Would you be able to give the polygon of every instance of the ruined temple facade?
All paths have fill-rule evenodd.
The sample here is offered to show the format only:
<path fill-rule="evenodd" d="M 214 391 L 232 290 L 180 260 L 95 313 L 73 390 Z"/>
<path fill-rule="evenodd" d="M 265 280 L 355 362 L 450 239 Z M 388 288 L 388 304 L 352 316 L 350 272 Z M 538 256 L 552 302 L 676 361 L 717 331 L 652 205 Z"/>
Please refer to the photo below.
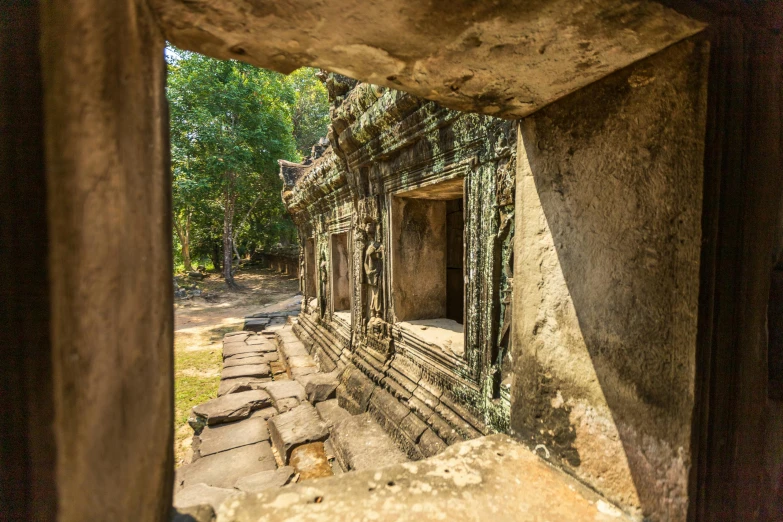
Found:
<path fill-rule="evenodd" d="M 324 74 L 332 105 L 330 131 L 301 165 L 281 161 L 284 201 L 300 232 L 300 279 L 304 300 L 295 331 L 325 370 L 340 375 L 339 403 L 354 414 L 368 410 L 414 460 L 430 456 L 457 442 L 500 431 L 515 436 L 541 457 L 572 474 L 633 515 L 664 520 L 686 519 L 695 374 L 703 144 L 706 97 L 706 46 L 700 38 L 690 38 L 517 121 L 451 110 L 404 92 Z"/>

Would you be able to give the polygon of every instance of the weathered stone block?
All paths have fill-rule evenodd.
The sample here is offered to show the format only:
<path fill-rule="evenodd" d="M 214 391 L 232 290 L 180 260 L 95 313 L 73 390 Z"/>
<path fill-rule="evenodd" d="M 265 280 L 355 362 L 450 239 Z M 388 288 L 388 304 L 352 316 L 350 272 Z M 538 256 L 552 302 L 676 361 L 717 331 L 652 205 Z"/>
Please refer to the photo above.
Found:
<path fill-rule="evenodd" d="M 323 442 L 315 442 L 297 446 L 291 450 L 290 464 L 299 474 L 299 481 L 332 476 L 333 474 L 325 451 Z"/>
<path fill-rule="evenodd" d="M 318 372 L 318 368 L 315 366 L 306 366 L 308 367 L 291 368 L 290 371 L 291 377 L 296 380 L 298 380 L 306 376 L 314 374 Z"/>
<path fill-rule="evenodd" d="M 244 378 L 256 378 L 269 377 L 271 374 L 271 370 L 268 364 L 261 363 L 263 364 L 231 366 L 222 370 L 221 379 Z"/>
<path fill-rule="evenodd" d="M 428 427 L 422 434 L 419 440 L 418 445 L 425 457 L 433 456 L 443 451 L 448 447 L 446 443 L 431 430 Z"/>
<path fill-rule="evenodd" d="M 225 395 L 259 389 L 261 385 L 272 380 L 269 378 L 237 378 L 235 379 L 226 379 L 221 381 L 218 390 L 218 397 L 221 397 Z"/>
<path fill-rule="evenodd" d="M 279 413 L 284 413 L 293 409 L 297 407 L 301 402 L 297 398 L 293 397 L 287 397 L 275 402 L 275 407 Z"/>
<path fill-rule="evenodd" d="M 269 394 L 273 401 L 277 402 L 278 401 L 285 398 L 293 397 L 301 401 L 306 400 L 306 395 L 304 387 L 296 381 L 274 381 L 263 385 L 263 389 Z"/>
<path fill-rule="evenodd" d="M 272 418 L 269 422 L 269 429 L 272 442 L 274 446 L 284 463 L 288 463 L 291 451 L 296 446 L 307 443 L 326 440 L 329 431 L 313 406 L 308 403 L 303 403 L 292 410 Z"/>
<path fill-rule="evenodd" d="M 417 416 L 414 412 L 410 412 L 403 420 L 400 424 L 400 428 L 404 434 L 414 442 L 418 441 L 421 436 L 427 428 L 426 423 Z"/>
<path fill-rule="evenodd" d="M 396 445 L 385 431 L 372 418 L 368 413 L 350 417 L 336 423 L 332 430 L 330 439 L 337 458 L 344 470 L 361 470 L 381 467 L 408 461 L 407 457 Z"/>
<path fill-rule="evenodd" d="M 337 399 L 331 399 L 316 404 L 315 407 L 320 417 L 330 429 L 338 422 L 352 415 L 345 409 L 339 406 Z"/>
<path fill-rule="evenodd" d="M 178 474 L 182 488 L 201 483 L 216 487 L 231 488 L 238 479 L 258 472 L 276 469 L 275 459 L 268 441 L 258 443 L 222 452 L 201 458 L 189 465 L 183 466 Z"/>
<path fill-rule="evenodd" d="M 245 343 L 231 343 L 229 344 L 224 344 L 223 349 L 223 356 L 224 360 L 229 357 L 231 357 L 240 354 L 244 354 L 251 353 L 259 356 L 262 352 L 257 345 L 249 345 Z"/>
<path fill-rule="evenodd" d="M 246 419 L 239 422 L 233 422 L 205 428 L 199 436 L 198 452 L 202 458 L 212 454 L 260 442 L 269 439 L 269 434 L 266 420 L 260 417 Z"/>
<path fill-rule="evenodd" d="M 205 420 L 207 425 L 211 425 L 238 420 L 249 416 L 252 411 L 270 406 L 272 401 L 270 395 L 266 392 L 262 390 L 252 390 L 244 392 L 229 394 L 206 402 L 196 406 L 192 410 L 195 415 Z"/>
<path fill-rule="evenodd" d="M 304 385 L 308 401 L 314 404 L 324 401 L 333 397 L 339 384 L 336 373 L 315 373 L 311 375 L 304 376 L 298 379 L 300 383 Z"/>
<path fill-rule="evenodd" d="M 375 384 L 358 369 L 352 368 L 349 372 L 348 368 L 343 376 L 341 385 L 337 388 L 337 396 L 341 406 L 349 411 L 353 415 L 361 414 L 367 410 L 371 394 L 375 388 Z M 351 400 L 343 400 L 344 397 Z"/>

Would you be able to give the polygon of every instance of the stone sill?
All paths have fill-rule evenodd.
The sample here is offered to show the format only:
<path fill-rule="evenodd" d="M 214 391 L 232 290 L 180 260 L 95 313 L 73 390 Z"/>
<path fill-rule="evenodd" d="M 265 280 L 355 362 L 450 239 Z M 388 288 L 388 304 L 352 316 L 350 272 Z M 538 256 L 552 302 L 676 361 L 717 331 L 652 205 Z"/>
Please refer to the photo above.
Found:
<path fill-rule="evenodd" d="M 413 320 L 396 323 L 396 326 L 425 343 L 439 348 L 446 353 L 460 358 L 464 358 L 464 329 L 463 325 L 453 320 L 444 318 L 439 318 L 435 319 L 429 319 Z"/>
<path fill-rule="evenodd" d="M 242 522 L 323 521 L 332 520 L 344 522 L 375 521 L 421 522 L 431 520 L 465 521 L 574 522 L 614 522 L 632 520 L 617 508 L 567 474 L 553 467 L 532 453 L 523 445 L 505 435 L 491 435 L 449 446 L 443 453 L 425 460 L 397 465 L 381 469 L 346 473 L 335 477 L 314 480 L 256 494 L 240 494 L 227 499 L 218 511 L 217 522 Z"/>

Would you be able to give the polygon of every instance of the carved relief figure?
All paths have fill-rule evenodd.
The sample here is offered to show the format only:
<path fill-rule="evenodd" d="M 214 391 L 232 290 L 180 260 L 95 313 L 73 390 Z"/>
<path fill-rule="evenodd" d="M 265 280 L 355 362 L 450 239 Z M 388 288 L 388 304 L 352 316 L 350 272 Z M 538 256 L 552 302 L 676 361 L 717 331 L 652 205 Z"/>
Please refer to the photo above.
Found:
<path fill-rule="evenodd" d="M 319 307 L 320 317 L 323 318 L 327 307 L 328 283 L 328 268 L 325 251 L 322 251 L 320 255 L 319 270 L 319 278 L 320 292 Z"/>
<path fill-rule="evenodd" d="M 384 247 L 376 236 L 376 226 L 374 222 L 368 222 L 365 227 L 367 240 L 367 246 L 365 252 L 363 267 L 364 268 L 365 282 L 369 286 L 370 300 L 369 304 L 371 316 L 369 325 L 373 325 L 381 320 L 381 291 Z"/>

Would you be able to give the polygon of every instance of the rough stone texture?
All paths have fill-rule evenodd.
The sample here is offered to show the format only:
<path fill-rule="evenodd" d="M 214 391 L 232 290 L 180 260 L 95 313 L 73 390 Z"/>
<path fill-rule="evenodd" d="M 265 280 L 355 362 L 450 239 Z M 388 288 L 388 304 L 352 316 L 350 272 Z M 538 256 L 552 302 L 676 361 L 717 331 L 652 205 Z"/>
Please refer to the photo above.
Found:
<path fill-rule="evenodd" d="M 237 378 L 235 379 L 227 379 L 221 380 L 217 393 L 218 397 L 222 397 L 224 395 L 237 393 L 260 389 L 261 386 L 271 380 L 268 378 Z"/>
<path fill-rule="evenodd" d="M 271 399 L 269 394 L 262 390 L 252 390 L 238 393 L 233 393 L 214 399 L 193 407 L 193 413 L 197 416 L 206 420 L 207 425 L 211 425 L 233 421 L 248 417 L 252 411 L 267 407 L 271 404 Z"/>
<path fill-rule="evenodd" d="M 295 472 L 294 468 L 290 466 L 285 466 L 274 470 L 264 471 L 244 477 L 236 481 L 235 487 L 241 491 L 249 493 L 255 493 L 272 488 L 278 488 L 288 483 Z"/>
<path fill-rule="evenodd" d="M 330 429 L 338 422 L 351 416 L 349 412 L 339 406 L 337 399 L 330 399 L 316 404 L 315 407 L 319 415 L 323 421 Z"/>
<path fill-rule="evenodd" d="M 369 520 L 411 522 L 426 520 L 448 520 L 457 522 L 482 520 L 530 522 L 554 522 L 573 521 L 614 522 L 628 520 L 619 510 L 571 477 L 542 461 L 522 445 L 503 435 L 495 435 L 456 444 L 435 457 L 423 461 L 400 464 L 378 470 L 360 471 L 276 490 L 268 490 L 257 495 L 238 496 L 223 504 L 218 511 L 217 522 L 256 522 L 260 519 L 270 522 L 290 520 L 307 521 L 335 520 L 357 522 Z"/>
<path fill-rule="evenodd" d="M 302 0 L 291 0 L 275 6 L 250 8 L 230 2 L 218 2 L 205 6 L 168 0 L 156 0 L 151 3 L 164 25 L 167 39 L 180 47 L 226 59 L 241 59 L 258 66 L 288 73 L 304 65 L 318 66 L 372 83 L 406 90 L 452 108 L 513 117 L 524 116 L 557 99 L 698 31 L 705 26 L 650 0 L 628 3 L 615 0 L 599 0 L 586 5 L 576 0 L 524 2 L 436 5 L 397 0 L 375 5 L 362 2 L 325 2 L 314 5 Z"/>
<path fill-rule="evenodd" d="M 301 377 L 298 381 L 304 385 L 306 395 L 308 401 L 314 404 L 331 399 L 335 394 L 339 382 L 337 372 L 330 373 L 318 373 Z"/>
<path fill-rule="evenodd" d="M 30 469 L 6 468 L 16 475 L 0 489 L 12 484 L 33 504 L 25 518 L 52 520 L 48 507 L 54 505 L 58 522 L 115 519 L 161 521 L 167 518 L 171 502 L 173 415 L 173 339 L 170 212 L 171 194 L 164 63 L 161 56 L 165 40 L 147 3 L 129 0 L 106 3 L 88 0 L 77 5 L 48 3 L 3 6 L 3 32 L 12 24 L 36 39 L 34 55 L 26 55 L 23 39 L 10 35 L 2 41 L 3 69 L 0 76 L 30 79 L 37 106 L 21 112 L 22 92 L 4 80 L 1 88 L 16 98 L 2 97 L 2 193 L 9 197 L 29 197 L 19 178 L 27 174 L 20 164 L 9 162 L 5 150 L 22 150 L 28 140 L 44 140 L 45 176 L 41 205 L 24 209 L 22 218 L 46 228 L 40 236 L 28 235 L 21 229 L 9 231 L 10 221 L 3 221 L 2 254 L 16 249 L 10 238 L 17 234 L 28 242 L 42 243 L 46 254 L 37 260 L 35 272 L 48 286 L 19 289 L 42 301 L 24 302 L 1 281 L 5 320 L 20 332 L 40 331 L 45 338 L 32 337 L 24 346 L 24 372 L 2 382 L 20 388 L 26 381 L 47 395 L 48 408 L 41 395 L 31 394 L 21 400 L 32 408 L 28 414 L 19 403 L 6 403 L 19 414 L 25 443 L 11 451 L 26 456 Z M 15 134 L 5 123 L 42 117 L 42 127 L 35 127 L 28 136 Z M 127 260 L 143 258 L 144 270 L 131 270 Z M 9 277 L 22 278 L 20 254 Z M 14 344 L 3 329 L 3 348 L 16 351 Z M 33 322 L 38 309 L 47 310 L 44 321 Z M 4 500 L 3 513 L 11 515 L 15 509 Z M 34 212 L 46 208 L 45 224 Z M 29 23 L 18 26 L 11 12 Z M 37 355 L 48 362 L 37 368 Z M 14 368 L 10 355 L 3 364 Z M 3 391 L 5 402 L 15 396 Z M 4 434 L 4 445 L 15 442 Z"/>
<path fill-rule="evenodd" d="M 194 485 L 186 487 L 177 492 L 174 498 L 173 506 L 179 509 L 192 507 L 207 504 L 211 506 L 216 510 L 224 500 L 233 494 L 238 492 L 234 489 L 220 488 L 209 486 L 205 484 L 194 484 Z"/>
<path fill-rule="evenodd" d="M 229 338 L 232 341 L 240 341 L 245 339 L 252 334 L 248 333 L 250 332 L 239 331 L 235 332 L 230 332 L 224 335 L 224 341 L 228 342 Z"/>
<path fill-rule="evenodd" d="M 228 343 L 223 345 L 223 357 L 224 359 L 240 354 L 246 354 L 250 353 L 259 354 L 262 352 L 259 345 L 251 345 L 244 343 Z"/>
<path fill-rule="evenodd" d="M 201 457 L 270 439 L 266 421 L 263 417 L 247 418 L 240 422 L 234 422 L 211 427 L 206 427 L 198 436 L 199 441 L 198 448 Z"/>
<path fill-rule="evenodd" d="M 407 457 L 396 445 L 385 431 L 374 421 L 370 415 L 365 413 L 361 415 L 353 416 L 336 423 L 332 429 L 330 440 L 342 468 L 346 470 L 363 470 L 379 468 L 407 461 Z"/>
<path fill-rule="evenodd" d="M 298 446 L 291 450 L 290 464 L 299 475 L 299 481 L 328 477 L 333 475 L 324 447 L 324 442 L 315 442 Z"/>
<path fill-rule="evenodd" d="M 169 522 L 214 522 L 215 518 L 215 509 L 211 506 L 207 504 L 201 504 L 201 505 L 177 509 L 172 508 L 172 512 L 170 517 Z"/>
<path fill-rule="evenodd" d="M 236 356 L 227 358 L 223 363 L 223 368 L 230 368 L 236 366 L 252 365 L 257 364 L 262 364 L 270 362 L 265 356 L 257 355 L 253 354 L 245 357 L 240 357 Z"/>
<path fill-rule="evenodd" d="M 232 488 L 238 479 L 258 472 L 276 469 L 276 462 L 268 441 L 241 447 L 201 458 L 190 464 L 184 466 L 178 470 L 178 482 L 175 486 L 175 490 L 201 483 L 222 488 Z"/>
<path fill-rule="evenodd" d="M 297 407 L 301 402 L 297 398 L 293 397 L 288 397 L 275 401 L 275 406 L 276 410 L 280 413 L 284 413 L 293 409 Z"/>
<path fill-rule="evenodd" d="M 269 318 L 261 319 L 255 319 L 246 319 L 244 323 L 243 330 L 248 331 L 255 332 L 259 332 L 264 330 L 269 323 Z"/>
<path fill-rule="evenodd" d="M 707 54 L 703 42 L 690 39 L 547 108 L 521 123 L 518 157 L 514 289 L 515 374 L 511 420 L 511 429 L 546 457 L 630 511 L 657 520 L 685 520 L 688 504 L 688 477 L 691 464 L 690 441 L 694 399 L 701 214 Z"/>
<path fill-rule="evenodd" d="M 264 384 L 263 388 L 269 395 L 275 403 L 286 398 L 295 398 L 300 401 L 306 400 L 306 395 L 304 387 L 297 381 L 290 380 L 288 381 L 276 381 Z"/>
<path fill-rule="evenodd" d="M 256 378 L 267 377 L 271 375 L 271 371 L 268 364 L 256 364 L 254 365 L 246 365 L 224 368 L 221 375 L 221 379 L 244 378 Z"/>
<path fill-rule="evenodd" d="M 304 403 L 289 411 L 272 418 L 269 422 L 269 427 L 272 443 L 284 463 L 288 463 L 292 449 L 298 445 L 325 440 L 329 434 L 326 426 L 322 421 L 314 407 L 308 403 Z"/>

